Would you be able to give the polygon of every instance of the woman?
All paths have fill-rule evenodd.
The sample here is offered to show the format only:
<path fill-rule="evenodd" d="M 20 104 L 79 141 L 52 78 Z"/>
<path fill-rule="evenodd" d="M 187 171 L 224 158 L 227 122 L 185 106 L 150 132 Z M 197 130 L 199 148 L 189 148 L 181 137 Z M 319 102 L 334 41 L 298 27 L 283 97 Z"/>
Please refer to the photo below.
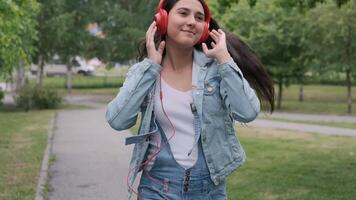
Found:
<path fill-rule="evenodd" d="M 152 200 L 167 199 L 171 200 L 190 199 L 211 199 L 216 200 L 227 199 L 226 190 L 226 176 L 242 165 L 245 159 L 245 154 L 235 133 L 234 120 L 244 123 L 254 120 L 260 111 L 260 99 L 269 103 L 273 112 L 274 92 L 272 82 L 261 63 L 253 51 L 235 35 L 222 31 L 214 20 L 210 18 L 209 8 L 203 0 L 160 0 L 155 19 L 146 32 L 146 37 L 140 50 L 140 62 L 130 68 L 125 81 L 116 98 L 108 104 L 106 116 L 108 122 L 115 130 L 125 130 L 135 125 L 138 113 L 142 112 L 141 122 L 138 135 L 126 138 L 126 144 L 135 144 L 128 177 L 129 195 L 129 200 L 133 191 L 141 200 Z M 139 171 L 143 171 L 137 192 L 133 189 L 132 185 Z"/>

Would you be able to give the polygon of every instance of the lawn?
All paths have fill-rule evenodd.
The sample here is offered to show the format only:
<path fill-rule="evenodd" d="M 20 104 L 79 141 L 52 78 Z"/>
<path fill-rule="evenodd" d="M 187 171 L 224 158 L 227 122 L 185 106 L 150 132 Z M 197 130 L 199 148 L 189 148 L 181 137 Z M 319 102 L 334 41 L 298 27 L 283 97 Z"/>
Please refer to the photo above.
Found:
<path fill-rule="evenodd" d="M 0 193 L 0 199 L 13 200 L 33 200 L 35 196 L 37 181 L 45 148 L 47 144 L 47 137 L 49 122 L 54 116 L 54 111 L 33 111 L 25 113 L 26 112 L 10 112 L 2 111 L 0 114 Z"/>
<path fill-rule="evenodd" d="M 287 112 L 310 113 L 326 114 L 347 115 L 347 108 L 346 99 L 347 95 L 346 91 L 346 87 L 342 86 L 318 85 L 308 85 L 304 86 L 304 102 L 298 102 L 299 89 L 299 85 L 292 85 L 283 89 L 283 96 L 282 107 L 281 111 Z M 353 105 L 355 108 L 356 102 L 356 89 L 354 86 L 352 91 L 353 101 Z M 276 95 L 278 91 L 276 86 Z M 354 116 L 356 109 L 354 108 Z"/>
<path fill-rule="evenodd" d="M 247 159 L 244 166 L 232 173 L 228 180 L 228 189 L 229 199 L 254 200 L 272 200 L 276 199 L 287 200 L 316 200 L 355 199 L 356 193 L 356 138 L 345 137 L 327 136 L 282 130 L 268 129 L 249 128 L 238 128 L 238 133 L 247 155 Z"/>
<path fill-rule="evenodd" d="M 74 75 L 72 81 L 72 88 L 78 88 L 76 89 L 85 88 L 91 89 L 96 88 L 117 88 L 121 86 L 123 82 L 124 78 L 124 77 L 116 77 L 111 76 L 105 77 L 106 76 L 101 77 L 95 76 L 88 76 Z M 66 88 L 66 78 L 64 77 L 46 77 L 44 80 L 44 85 L 48 87 L 55 88 Z"/>

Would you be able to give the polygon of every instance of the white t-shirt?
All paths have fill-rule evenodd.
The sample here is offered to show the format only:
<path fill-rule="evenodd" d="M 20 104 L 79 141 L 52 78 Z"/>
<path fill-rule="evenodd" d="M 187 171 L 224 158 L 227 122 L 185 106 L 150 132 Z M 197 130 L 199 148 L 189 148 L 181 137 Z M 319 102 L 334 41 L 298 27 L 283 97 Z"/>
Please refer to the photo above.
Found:
<path fill-rule="evenodd" d="M 159 86 L 160 82 L 160 78 L 158 75 L 154 99 L 154 110 L 157 121 L 160 124 L 169 143 L 170 148 L 177 163 L 185 169 L 192 167 L 196 162 L 198 155 L 198 151 L 197 144 L 194 144 L 195 138 L 195 134 L 193 122 L 194 118 L 190 105 L 193 101 L 192 94 L 192 90 L 183 92 L 172 87 L 162 79 L 161 81 L 162 87 L 163 99 L 162 99 L 164 110 L 175 128 L 175 135 L 171 138 L 174 132 L 172 127 L 162 109 L 160 97 L 160 90 Z M 148 158 L 157 151 L 161 144 L 161 138 L 160 134 L 154 134 L 149 142 L 152 146 L 149 150 Z M 155 158 L 153 158 L 146 166 L 146 170 L 150 170 L 154 162 Z M 192 150 L 191 155 L 187 154 Z M 192 68 L 196 68 L 195 63 Z"/>

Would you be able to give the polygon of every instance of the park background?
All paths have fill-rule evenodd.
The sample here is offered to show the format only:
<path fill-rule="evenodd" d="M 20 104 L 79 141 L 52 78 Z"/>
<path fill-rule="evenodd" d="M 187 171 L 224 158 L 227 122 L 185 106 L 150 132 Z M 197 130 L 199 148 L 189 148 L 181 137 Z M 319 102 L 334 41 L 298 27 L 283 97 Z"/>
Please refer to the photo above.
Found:
<path fill-rule="evenodd" d="M 97 104 L 105 105 L 115 96 L 124 79 L 129 66 L 136 62 L 137 47 L 153 17 L 158 0 L 0 0 L 0 95 L 0 199 L 34 199 L 43 157 L 47 143 L 51 121 L 61 112 L 72 111 L 79 112 L 90 109 Z M 341 116 L 356 119 L 353 106 L 356 101 L 355 83 L 356 73 L 356 0 L 208 0 L 213 18 L 217 20 L 223 29 L 235 33 L 253 48 L 262 60 L 275 83 L 276 98 L 275 107 L 277 113 L 304 114 L 311 116 Z M 229 199 L 356 199 L 356 138 L 351 136 L 328 135 L 284 128 L 265 128 L 251 125 L 247 128 L 237 124 L 237 132 L 245 149 L 247 156 L 246 164 L 229 177 L 228 191 Z M 270 115 L 266 106 L 264 110 L 257 120 L 299 124 L 299 126 L 316 125 L 335 130 L 347 130 L 356 133 L 356 121 L 319 120 L 319 118 L 292 119 Z M 87 60 L 97 57 L 101 62 L 92 75 L 75 74 L 73 60 L 78 56 Z M 45 68 L 54 63 L 61 63 L 65 68 L 63 76 L 49 76 Z M 48 197 L 53 189 L 49 180 L 41 195 Z M 57 159 L 52 155 L 49 165 L 54 165 Z M 37 66 L 37 73 L 30 73 L 33 65 Z M 136 133 L 135 126 L 131 131 Z"/>

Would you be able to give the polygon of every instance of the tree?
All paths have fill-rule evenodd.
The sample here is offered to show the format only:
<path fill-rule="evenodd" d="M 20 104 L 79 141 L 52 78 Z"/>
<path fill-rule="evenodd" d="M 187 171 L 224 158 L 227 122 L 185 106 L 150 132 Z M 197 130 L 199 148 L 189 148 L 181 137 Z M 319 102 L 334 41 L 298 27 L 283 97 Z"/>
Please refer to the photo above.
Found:
<path fill-rule="evenodd" d="M 20 1 L 0 1 L 0 70 L 0 75 L 5 76 L 11 75 L 15 68 L 23 68 L 23 64 L 29 63 L 31 55 L 33 54 L 35 49 L 34 42 L 37 38 L 37 32 L 35 28 L 36 20 L 35 20 L 39 10 L 39 4 L 34 0 L 24 0 Z"/>
<path fill-rule="evenodd" d="M 269 1 L 265 1 L 261 0 L 257 2 L 255 6 L 251 7 L 249 2 L 241 0 L 238 5 L 233 6 L 229 12 L 223 17 L 223 23 L 226 27 L 226 28 L 240 36 L 250 44 L 258 53 L 263 62 L 267 67 L 267 69 L 278 85 L 279 89 L 277 100 L 277 109 L 281 108 L 283 85 L 288 85 L 296 77 L 300 76 L 303 72 L 302 66 L 298 64 L 297 59 L 301 53 L 302 47 L 299 41 L 301 40 L 302 34 L 300 30 L 301 20 L 300 22 L 301 15 L 296 8 L 291 8 L 287 10 Z"/>
<path fill-rule="evenodd" d="M 91 15 L 88 22 L 97 22 L 103 30 L 105 34 L 105 38 L 101 39 L 92 37 L 90 40 L 86 41 L 87 53 L 86 57 L 90 57 L 94 55 L 107 62 L 111 61 L 122 62 L 135 58 L 137 51 L 137 45 L 140 39 L 144 37 L 147 28 L 152 21 L 158 1 L 126 0 L 115 1 L 113 0 L 108 0 L 103 2 L 98 0 L 97 1 L 93 1 L 89 4 L 97 4 L 95 6 L 88 5 L 86 13 L 91 13 Z"/>
<path fill-rule="evenodd" d="M 63 1 L 57 0 L 39 0 L 40 6 L 40 12 L 37 18 L 37 24 L 36 28 L 38 32 L 38 39 L 36 43 L 37 50 L 35 55 L 33 57 L 33 62 L 38 64 L 38 83 L 41 88 L 42 84 L 44 67 L 45 63 L 49 61 L 55 54 L 60 44 L 60 34 L 59 36 L 61 26 L 64 22 L 63 21 L 64 18 L 62 16 L 61 9 L 63 6 Z"/>
<path fill-rule="evenodd" d="M 328 70 L 337 70 L 346 74 L 347 102 L 348 107 L 347 109 L 348 113 L 352 113 L 352 98 L 351 94 L 352 80 L 352 74 L 355 74 L 356 64 L 356 41 L 356 0 L 351 0 L 342 5 L 333 3 L 332 1 L 328 1 L 324 4 L 320 4 L 308 13 L 308 17 L 310 22 L 308 29 L 310 32 L 310 36 L 309 40 L 311 44 L 309 51 L 317 57 L 316 62 L 319 63 L 319 66 Z"/>

